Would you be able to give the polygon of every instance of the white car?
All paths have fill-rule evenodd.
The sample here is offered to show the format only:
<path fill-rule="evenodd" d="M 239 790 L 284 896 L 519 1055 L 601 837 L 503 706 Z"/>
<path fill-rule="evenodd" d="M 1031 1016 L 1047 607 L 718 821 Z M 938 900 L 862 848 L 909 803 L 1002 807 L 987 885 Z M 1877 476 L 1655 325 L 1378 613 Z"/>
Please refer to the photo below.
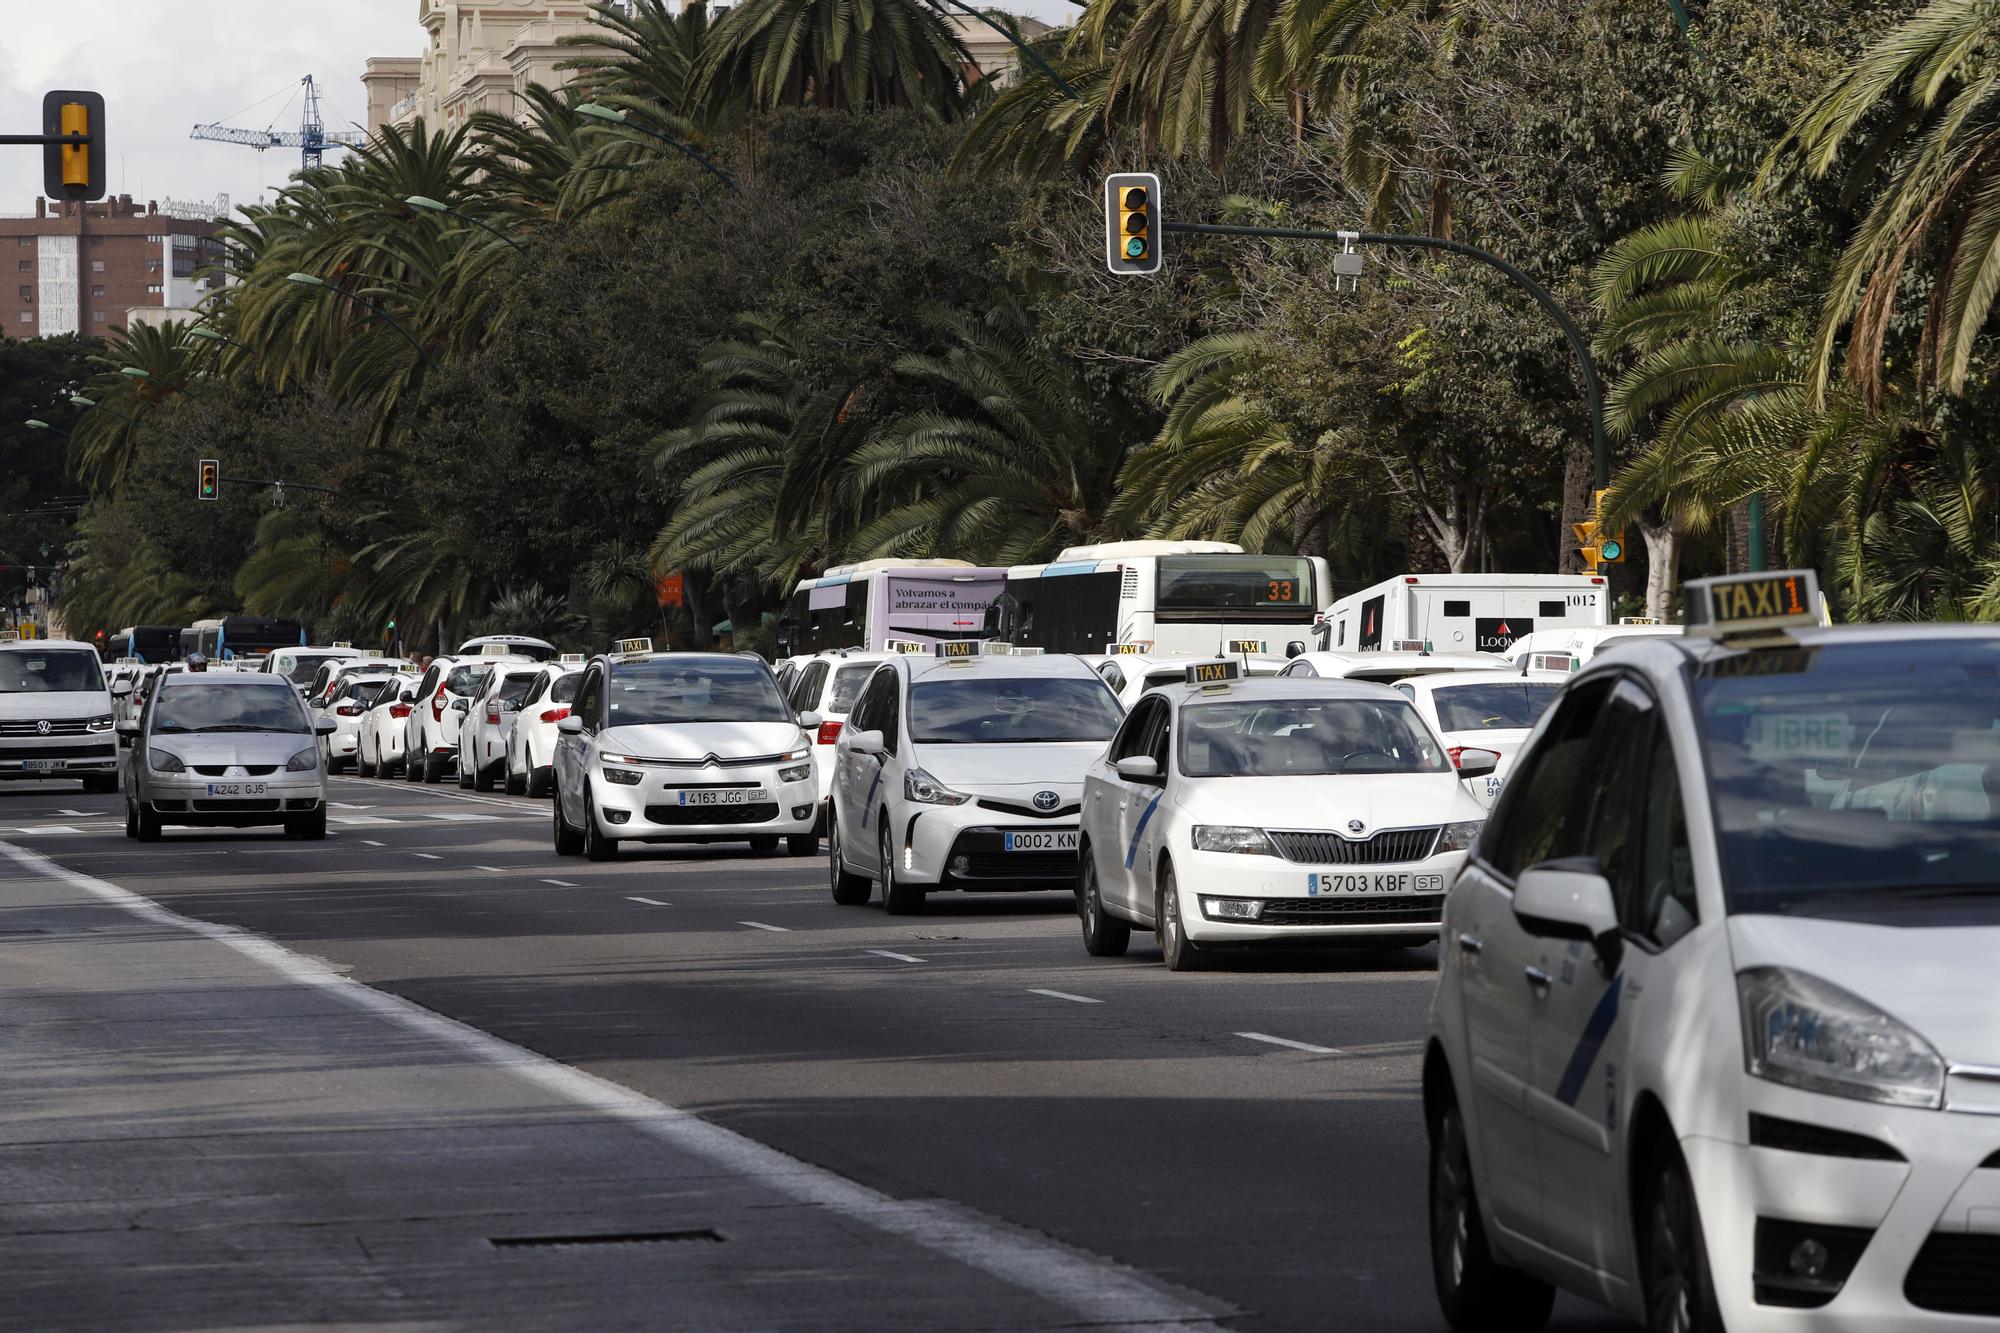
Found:
<path fill-rule="evenodd" d="M 419 673 L 402 670 L 393 675 L 359 721 L 356 757 L 357 773 L 363 777 L 392 778 L 403 770 L 408 722 L 415 705 L 415 690 L 420 681 Z"/>
<path fill-rule="evenodd" d="M 304 694 L 309 708 L 324 708 L 343 679 L 354 673 L 376 674 L 406 672 L 419 675 L 416 663 L 407 659 L 365 654 L 359 657 L 327 659 L 320 662 Z"/>
<path fill-rule="evenodd" d="M 333 731 L 320 733 L 320 746 L 326 771 L 330 774 L 339 773 L 358 758 L 361 726 L 368 713 L 392 678 L 392 673 L 382 672 L 377 674 L 351 673 L 344 676 L 324 706 L 314 707 L 308 702 L 308 710 L 315 720 L 332 724 Z"/>
<path fill-rule="evenodd" d="M 557 662 L 543 664 L 538 675 L 521 702 L 507 744 L 505 790 L 510 794 L 546 797 L 553 788 L 553 764 L 559 721 L 567 716 L 583 671 L 584 656 L 566 654 Z"/>
<path fill-rule="evenodd" d="M 775 850 L 782 837 L 796 856 L 816 852 L 816 793 L 810 761 L 810 739 L 777 688 L 772 673 L 761 660 L 723 653 L 654 653 L 648 639 L 619 641 L 619 652 L 595 658 L 585 667 L 568 715 L 557 722 L 553 824 L 555 851 L 602 861 L 615 856 L 622 841 L 669 842 L 747 841 L 758 851 Z"/>
<path fill-rule="evenodd" d="M 1511 665 L 1498 654 L 1471 652 L 1432 653 L 1414 649 L 1388 649 L 1357 651 L 1309 652 L 1293 657 L 1279 674 L 1289 677 L 1362 680 L 1388 684 L 1420 676 L 1463 671 L 1508 671 Z"/>
<path fill-rule="evenodd" d="M 1184 667 L 1184 683 L 1144 695 L 1086 777 L 1077 894 L 1086 950 L 1097 957 L 1123 955 L 1134 926 L 1154 930 L 1170 971 L 1198 969 L 1220 947 L 1282 941 L 1372 942 L 1415 946 L 1436 938 L 1446 894 L 1485 813 L 1457 780 L 1495 762 L 1491 752 L 1468 751 L 1455 771 L 1442 743 L 1402 695 L 1372 682 L 1242 678 L 1236 661 Z"/>
<path fill-rule="evenodd" d="M 1084 775 L 1123 717 L 1109 687 L 1075 656 L 1014 656 L 970 640 L 938 644 L 936 657 L 902 656 L 876 667 L 837 743 L 829 829 L 830 888 L 837 904 L 865 904 L 878 881 L 888 912 L 919 912 L 931 890 L 1070 889 L 1075 881 L 1078 812 Z"/>
<path fill-rule="evenodd" d="M 275 649 L 256 661 L 255 670 L 281 675 L 308 697 L 308 707 L 312 706 L 310 699 L 310 688 L 321 665 L 360 659 L 364 653 L 350 646 L 306 646 Z"/>
<path fill-rule="evenodd" d="M 1685 1333 L 1993 1328 L 2000 1317 L 2000 768 L 2000 631 L 1991 626 L 1817 627 L 1814 575 L 1800 570 L 1690 583 L 1686 634 L 1622 646 L 1574 674 L 1530 741 L 1447 905 L 1443 962 L 1423 1070 L 1434 1280 L 1447 1321 L 1457 1330 L 1537 1327 L 1559 1287 Z"/>
<path fill-rule="evenodd" d="M 459 734 L 459 786 L 485 792 L 506 780 L 510 738 L 524 699 L 545 669 L 544 664 L 521 659 L 517 665 L 503 660 L 495 665 L 468 704 Z"/>
<path fill-rule="evenodd" d="M 1462 751 L 1472 747 L 1496 753 L 1499 761 L 1492 771 L 1465 780 L 1466 787 L 1482 807 L 1490 807 L 1500 791 L 1515 756 L 1541 714 L 1552 703 L 1567 673 L 1543 671 L 1467 671 L 1438 673 L 1396 681 L 1395 688 L 1411 700 L 1420 715 L 1443 740 L 1452 763 L 1458 765 Z"/>
<path fill-rule="evenodd" d="M 1516 639 L 1505 649 L 1504 654 L 1508 661 L 1518 666 L 1532 655 L 1562 654 L 1569 658 L 1574 669 L 1588 663 L 1595 655 L 1616 644 L 1637 642 L 1652 638 L 1680 636 L 1684 630 L 1680 625 L 1648 623 L 1626 620 L 1614 625 L 1562 627 L 1535 630 Z"/>
<path fill-rule="evenodd" d="M 480 657 L 517 656 L 540 662 L 554 660 L 559 654 L 554 645 L 544 640 L 529 636 L 497 633 L 475 636 L 462 643 L 453 656 L 461 658 Z"/>
<path fill-rule="evenodd" d="M 459 734 L 470 699 L 477 692 L 495 663 L 512 655 L 502 650 L 493 656 L 434 658 L 417 686 L 415 704 L 407 720 L 404 742 L 405 776 L 409 782 L 438 783 L 457 763 Z"/>
<path fill-rule="evenodd" d="M 1150 689 L 1184 682 L 1187 666 L 1201 659 L 1190 656 L 1161 656 L 1142 654 L 1093 654 L 1082 657 L 1107 684 L 1118 698 L 1122 708 L 1129 711 L 1141 694 Z M 1248 658 L 1246 674 L 1252 678 L 1274 676 L 1282 673 L 1289 659 L 1273 657 L 1253 656 Z"/>
<path fill-rule="evenodd" d="M 787 696 L 796 713 L 816 715 L 820 720 L 814 731 L 813 761 L 821 815 L 822 830 L 831 787 L 836 755 L 835 747 L 863 687 L 880 664 L 900 654 L 857 650 L 830 650 L 805 660 L 795 674 Z"/>
<path fill-rule="evenodd" d="M 118 745 L 114 730 L 113 705 L 95 648 L 86 643 L 66 640 L 19 640 L 10 630 L 0 637 L 0 780 L 80 779 L 86 792 L 106 793 L 118 789 Z"/>

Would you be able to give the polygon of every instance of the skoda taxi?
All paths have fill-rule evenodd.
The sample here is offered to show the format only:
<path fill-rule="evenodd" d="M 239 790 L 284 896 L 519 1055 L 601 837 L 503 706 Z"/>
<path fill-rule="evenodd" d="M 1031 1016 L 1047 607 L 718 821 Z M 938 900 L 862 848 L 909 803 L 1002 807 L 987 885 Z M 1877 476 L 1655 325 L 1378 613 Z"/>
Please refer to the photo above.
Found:
<path fill-rule="evenodd" d="M 1085 778 L 1077 888 L 1086 951 L 1097 956 L 1123 955 L 1134 926 L 1154 930 L 1170 971 L 1195 970 L 1220 946 L 1295 941 L 1425 944 L 1436 937 L 1444 898 L 1485 814 L 1458 780 L 1490 771 L 1496 755 L 1468 748 L 1455 769 L 1445 747 L 1404 696 L 1378 683 L 1320 679 L 1244 679 L 1238 660 L 1189 664 L 1182 683 L 1143 695 Z"/>
<path fill-rule="evenodd" d="M 624 841 L 747 841 L 759 851 L 775 850 L 783 838 L 794 856 L 816 852 L 817 797 L 806 730 L 818 721 L 798 718 L 780 694 L 770 669 L 759 659 L 730 653 L 654 653 L 650 639 L 619 640 L 613 651 L 586 664 L 567 715 L 556 723 L 553 817 L 555 851 L 610 860 Z"/>
<path fill-rule="evenodd" d="M 1815 575 L 1797 570 L 1690 583 L 1685 633 L 1624 644 L 1576 672 L 1536 729 L 1451 896 L 1424 1073 L 1435 1286 L 1447 1321 L 1458 1330 L 1538 1326 L 1559 1286 L 1671 1330 L 1962 1330 L 2000 1321 L 2000 877 L 2000 627 L 1819 627 Z"/>
<path fill-rule="evenodd" d="M 964 640 L 936 644 L 932 656 L 901 655 L 876 667 L 836 743 L 828 833 L 831 891 L 837 904 L 863 905 L 879 881 L 885 910 L 897 914 L 920 912 L 931 890 L 1071 889 L 1075 879 L 1078 813 L 1084 774 L 1120 723 L 1121 711 L 1109 688 L 1079 658 L 1024 652 L 999 643 Z"/>
<path fill-rule="evenodd" d="M 1496 767 L 1482 776 L 1466 779 L 1467 789 L 1483 807 L 1490 807 L 1502 787 L 1506 773 L 1540 715 L 1550 706 L 1569 671 L 1570 658 L 1557 654 L 1539 654 L 1524 660 L 1519 670 L 1443 672 L 1396 681 L 1395 688 L 1410 699 L 1424 719 L 1440 736 L 1455 767 L 1466 749 L 1489 750 L 1498 756 Z"/>

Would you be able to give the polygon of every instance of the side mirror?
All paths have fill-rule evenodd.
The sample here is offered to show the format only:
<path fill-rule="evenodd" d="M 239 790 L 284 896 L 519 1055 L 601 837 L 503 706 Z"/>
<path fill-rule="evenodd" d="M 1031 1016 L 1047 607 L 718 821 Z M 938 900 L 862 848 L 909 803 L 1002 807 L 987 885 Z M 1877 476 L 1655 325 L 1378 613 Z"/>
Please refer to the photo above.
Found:
<path fill-rule="evenodd" d="M 1116 761 L 1114 766 L 1120 776 L 1134 781 L 1157 782 L 1162 778 L 1158 761 L 1151 756 L 1127 756 Z"/>
<path fill-rule="evenodd" d="M 859 730 L 849 729 L 843 732 L 843 741 L 853 751 L 866 754 L 881 754 L 886 752 L 886 740 L 881 730 L 863 729 Z"/>
<path fill-rule="evenodd" d="M 556 726 L 559 733 L 567 735 L 580 735 L 583 729 L 582 719 L 572 713 L 564 716 L 557 721 Z"/>
<path fill-rule="evenodd" d="M 397 702 L 408 704 L 414 703 L 416 699 L 416 692 L 412 689 L 407 689 L 398 694 L 397 698 Z"/>
<path fill-rule="evenodd" d="M 1283 655 L 1288 659 L 1298 657 L 1306 651 L 1306 644 L 1299 640 L 1294 640 L 1287 643 Z"/>
<path fill-rule="evenodd" d="M 1471 779 L 1489 776 L 1496 771 L 1501 756 L 1497 751 L 1470 747 L 1460 750 L 1456 766 L 1461 779 Z"/>
<path fill-rule="evenodd" d="M 1514 890 L 1513 911 L 1522 928 L 1540 937 L 1593 942 L 1605 967 L 1615 967 L 1618 953 L 1618 921 L 1612 889 L 1594 857 L 1571 857 L 1540 863 L 1521 872 Z"/>
<path fill-rule="evenodd" d="M 823 717 L 818 711 L 807 711 L 798 714 L 798 723 L 804 730 L 815 731 L 825 722 Z"/>
<path fill-rule="evenodd" d="M 333 734 L 337 729 L 337 725 L 333 720 L 323 718 L 314 721 L 313 729 L 315 736 L 325 736 Z"/>
<path fill-rule="evenodd" d="M 520 704 L 518 700 L 504 698 L 499 701 L 498 710 L 503 713 L 518 712 L 520 708 Z"/>
<path fill-rule="evenodd" d="M 463 714 L 469 711 L 469 701 L 464 698 L 453 699 L 450 705 L 451 711 Z"/>
<path fill-rule="evenodd" d="M 141 721 L 135 718 L 129 718 L 116 722 L 115 729 L 118 735 L 132 737 L 139 735 L 141 731 Z"/>

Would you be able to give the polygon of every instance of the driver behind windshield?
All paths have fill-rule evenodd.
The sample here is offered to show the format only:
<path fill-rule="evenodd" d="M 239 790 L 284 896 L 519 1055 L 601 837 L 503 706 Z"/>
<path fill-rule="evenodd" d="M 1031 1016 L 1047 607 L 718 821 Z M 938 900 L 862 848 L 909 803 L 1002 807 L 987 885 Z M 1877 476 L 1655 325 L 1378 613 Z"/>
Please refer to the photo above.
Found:
<path fill-rule="evenodd" d="M 162 690 L 155 706 L 153 729 L 156 733 L 179 733 L 205 731 L 248 731 L 301 732 L 307 730 L 305 716 L 294 691 L 284 686 L 182 686 Z"/>

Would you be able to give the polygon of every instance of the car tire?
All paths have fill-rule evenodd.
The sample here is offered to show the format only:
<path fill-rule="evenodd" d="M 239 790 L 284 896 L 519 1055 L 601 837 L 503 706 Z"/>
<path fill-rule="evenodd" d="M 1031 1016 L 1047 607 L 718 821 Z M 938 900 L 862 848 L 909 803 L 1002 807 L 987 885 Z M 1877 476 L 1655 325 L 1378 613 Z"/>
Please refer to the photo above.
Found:
<path fill-rule="evenodd" d="M 1094 957 L 1120 957 L 1126 954 L 1130 942 L 1131 928 L 1128 923 L 1109 916 L 1103 906 L 1097 872 L 1088 845 L 1080 849 L 1078 908 L 1086 953 Z"/>
<path fill-rule="evenodd" d="M 425 756 L 419 768 L 419 781 L 429 786 L 441 783 L 451 762 L 449 756 L 433 753 Z"/>
<path fill-rule="evenodd" d="M 375 764 L 369 761 L 357 751 L 356 768 L 356 773 L 359 778 L 372 778 L 376 776 L 377 769 Z"/>
<path fill-rule="evenodd" d="M 126 802 L 125 835 L 128 839 L 136 839 L 138 834 L 138 819 L 136 802 L 128 798 Z"/>
<path fill-rule="evenodd" d="M 526 772 L 515 768 L 512 763 L 512 756 L 510 752 L 504 786 L 505 793 L 511 795 L 524 795 L 527 790 L 528 780 Z"/>
<path fill-rule="evenodd" d="M 157 813 L 140 804 L 136 816 L 136 839 L 141 842 L 156 842 L 161 840 L 163 831 L 162 821 Z"/>
<path fill-rule="evenodd" d="M 1447 1325 L 1457 1333 L 1532 1333 L 1547 1324 L 1555 1294 L 1553 1286 L 1496 1262 L 1485 1239 L 1466 1143 L 1463 1118 L 1456 1104 L 1448 1104 L 1438 1120 L 1430 1150 L 1429 1183 L 1430 1252 L 1434 1289 Z"/>
<path fill-rule="evenodd" d="M 288 837 L 307 840 L 323 840 L 327 834 L 327 811 L 323 806 L 310 814 L 288 818 L 285 822 L 285 831 Z"/>
<path fill-rule="evenodd" d="M 404 777 L 407 783 L 416 784 L 424 782 L 424 771 L 427 765 L 424 761 L 410 757 L 406 748 L 404 764 Z"/>
<path fill-rule="evenodd" d="M 119 782 L 116 774 L 95 774 L 82 778 L 82 790 L 89 794 L 109 794 L 119 790 Z"/>
<path fill-rule="evenodd" d="M 541 798 L 551 796 L 554 790 L 553 770 L 551 765 L 537 768 L 530 768 L 527 774 L 526 794 L 531 797 Z"/>
<path fill-rule="evenodd" d="M 816 833 L 788 834 L 786 840 L 786 849 L 789 855 L 796 857 L 809 857 L 817 854 L 820 846 L 820 838 Z"/>
<path fill-rule="evenodd" d="M 1642 1237 L 1642 1280 L 1649 1333 L 1722 1333 L 1723 1326 L 1708 1260 L 1698 1204 L 1682 1155 L 1670 1139 L 1663 1139 L 1652 1153 L 1639 1195 L 1638 1235 Z"/>
<path fill-rule="evenodd" d="M 831 897 L 836 904 L 846 906 L 866 905 L 871 895 L 874 882 L 867 876 L 850 873 L 846 868 L 838 828 L 837 816 L 830 813 L 828 821 L 829 847 L 828 851 Z"/>
<path fill-rule="evenodd" d="M 553 842 L 555 853 L 564 856 L 578 856 L 583 850 L 583 836 L 568 825 L 563 813 L 560 793 L 556 791 L 553 805 Z"/>
<path fill-rule="evenodd" d="M 496 785 L 496 770 L 493 766 L 482 770 L 475 763 L 471 784 L 473 790 L 477 792 L 490 792 L 494 790 Z"/>
<path fill-rule="evenodd" d="M 924 909 L 926 890 L 921 886 L 901 883 L 896 879 L 892 844 L 885 811 L 881 819 L 882 825 L 879 841 L 880 861 L 880 877 L 885 911 L 891 915 L 919 915 Z"/>
<path fill-rule="evenodd" d="M 456 785 L 462 790 L 474 789 L 477 779 L 477 767 L 476 760 L 468 761 L 462 745 L 457 757 L 455 777 Z"/>
<path fill-rule="evenodd" d="M 327 755 L 325 759 L 325 769 L 329 776 L 345 772 L 346 760 Z"/>
<path fill-rule="evenodd" d="M 1199 970 L 1206 964 L 1206 951 L 1187 938 L 1171 863 L 1163 863 L 1160 873 L 1160 883 L 1156 896 L 1155 911 L 1156 933 L 1167 968 L 1174 972 L 1187 972 Z"/>
<path fill-rule="evenodd" d="M 587 782 L 583 789 L 583 807 L 584 827 L 582 831 L 582 851 L 586 859 L 595 862 L 611 861 L 617 857 L 619 848 L 618 841 L 605 835 L 600 827 L 592 802 L 590 789 Z"/>

